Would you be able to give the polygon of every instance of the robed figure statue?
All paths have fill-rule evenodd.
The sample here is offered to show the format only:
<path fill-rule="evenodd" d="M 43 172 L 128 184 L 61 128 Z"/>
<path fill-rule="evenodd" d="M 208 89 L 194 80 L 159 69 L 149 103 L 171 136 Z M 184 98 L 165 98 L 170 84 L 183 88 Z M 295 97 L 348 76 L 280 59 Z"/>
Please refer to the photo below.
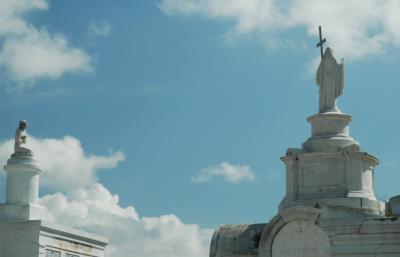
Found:
<path fill-rule="evenodd" d="M 31 150 L 27 147 L 26 142 L 27 144 L 26 140 L 27 136 L 26 129 L 28 125 L 26 121 L 25 120 L 21 120 L 16 131 L 15 137 L 15 141 L 14 148 L 15 154 L 22 155 L 29 155 L 31 154 Z"/>
<path fill-rule="evenodd" d="M 344 68 L 343 61 L 339 65 L 336 60 L 333 56 L 330 48 L 326 48 L 325 52 L 322 59 L 317 71 L 316 81 L 320 88 L 319 95 L 320 95 L 319 102 L 319 113 L 332 112 L 341 112 L 336 105 L 336 99 L 343 93 L 344 81 Z"/>

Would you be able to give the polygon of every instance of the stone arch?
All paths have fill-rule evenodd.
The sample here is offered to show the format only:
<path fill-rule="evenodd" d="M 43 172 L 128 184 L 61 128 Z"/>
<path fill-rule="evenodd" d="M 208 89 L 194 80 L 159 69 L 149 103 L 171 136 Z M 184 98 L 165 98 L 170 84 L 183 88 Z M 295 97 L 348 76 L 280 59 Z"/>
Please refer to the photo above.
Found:
<path fill-rule="evenodd" d="M 293 256 L 308 257 L 310 252 L 314 257 L 331 257 L 331 249 L 330 240 L 327 234 L 318 226 L 318 222 L 320 214 L 320 210 L 315 208 L 307 207 L 294 207 L 283 210 L 270 221 L 263 231 L 260 239 L 259 250 L 259 257 L 292 257 L 291 252 L 293 252 Z"/>

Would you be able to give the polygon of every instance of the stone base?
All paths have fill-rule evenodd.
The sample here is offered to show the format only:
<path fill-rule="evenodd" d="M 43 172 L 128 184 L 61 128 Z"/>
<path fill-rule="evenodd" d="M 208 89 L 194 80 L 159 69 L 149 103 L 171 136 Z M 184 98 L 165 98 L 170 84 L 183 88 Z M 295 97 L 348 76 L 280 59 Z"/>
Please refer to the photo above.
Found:
<path fill-rule="evenodd" d="M 98 257 L 104 257 L 104 252 L 105 248 L 108 243 L 108 239 L 99 235 L 88 233 L 67 227 L 39 220 L 33 220 L 29 221 L 0 221 L 0 257 L 35 257 L 58 256 L 67 256 L 66 254 L 73 256 Z"/>
<path fill-rule="evenodd" d="M 258 256 L 258 247 L 260 236 L 266 225 L 265 223 L 261 224 L 256 224 L 248 225 L 244 224 L 240 225 L 224 225 L 215 231 L 212 240 L 210 248 L 210 256 L 214 257 L 215 256 L 244 256 L 249 257 L 254 256 Z"/>
<path fill-rule="evenodd" d="M 400 195 L 392 197 L 391 197 L 389 201 L 389 210 L 390 215 L 397 217 L 400 217 Z"/>
<path fill-rule="evenodd" d="M 266 224 L 240 225 L 225 225 L 215 231 L 211 242 L 210 257 L 308 257 L 312 256 L 325 257 L 400 257 L 400 219 L 382 216 L 369 216 L 364 213 L 355 211 L 345 208 L 331 208 L 324 206 L 317 208 L 299 206 L 282 210 Z"/>
<path fill-rule="evenodd" d="M 348 216 L 355 213 L 357 217 L 366 217 L 381 216 L 385 214 L 385 203 L 376 200 L 372 200 L 364 198 L 350 198 L 317 198 L 311 199 L 291 200 L 283 199 L 279 206 L 279 210 L 282 211 L 289 208 L 301 206 L 314 207 L 321 207 L 328 208 L 331 210 L 346 210 L 345 216 Z"/>
<path fill-rule="evenodd" d="M 39 184 L 39 174 L 41 170 L 36 160 L 34 159 L 32 154 L 13 153 L 4 168 L 7 175 L 6 194 L 6 203 L 25 203 L 38 204 Z"/>
<path fill-rule="evenodd" d="M 340 206 L 348 208 L 357 208 L 365 211 L 369 213 L 382 214 L 381 204 L 376 199 L 373 186 L 374 168 L 378 161 L 376 157 L 362 152 L 314 152 L 310 153 L 298 152 L 291 150 L 281 159 L 285 162 L 286 168 L 286 195 L 280 207 L 282 209 L 295 206 L 307 206 L 314 207 L 318 204 L 324 204 L 332 206 Z"/>
<path fill-rule="evenodd" d="M 10 203 L 6 204 L 1 204 L 0 207 L 0 220 L 4 221 L 11 220 L 36 220 L 44 218 L 46 210 L 45 207 L 38 205 L 26 203 Z"/>
<path fill-rule="evenodd" d="M 354 149 L 358 151 L 360 147 L 358 143 L 354 139 L 350 137 L 333 136 L 331 137 L 312 137 L 308 139 L 304 144 L 303 142 L 302 148 L 307 152 L 332 152 L 345 151 L 349 149 L 353 150 Z"/>
<path fill-rule="evenodd" d="M 310 152 L 335 152 L 340 151 L 344 149 L 352 148 L 359 149 L 359 145 L 349 134 L 349 126 L 348 126 L 352 119 L 350 115 L 339 113 L 321 113 L 309 117 L 308 120 L 311 124 L 312 135 L 303 145 L 302 147 L 305 151 Z"/>

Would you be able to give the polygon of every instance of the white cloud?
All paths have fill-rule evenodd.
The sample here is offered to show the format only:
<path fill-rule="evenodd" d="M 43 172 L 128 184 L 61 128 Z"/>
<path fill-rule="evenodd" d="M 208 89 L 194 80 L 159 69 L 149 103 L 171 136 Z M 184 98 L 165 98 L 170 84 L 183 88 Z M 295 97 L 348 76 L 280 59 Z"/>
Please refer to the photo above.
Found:
<path fill-rule="evenodd" d="M 37 139 L 33 137 L 28 138 L 30 147 L 34 150 L 35 157 L 39 162 L 42 169 L 41 180 L 41 184 L 51 189 L 64 190 L 69 190 L 84 187 L 95 183 L 97 180 L 96 172 L 101 169 L 107 169 L 114 168 L 119 162 L 124 160 L 125 156 L 121 151 L 113 152 L 106 156 L 86 155 L 79 140 L 70 136 L 66 136 L 61 139 Z M 13 151 L 13 144 L 14 140 L 10 139 L 0 144 L 0 163 L 5 163 L 9 156 Z"/>
<path fill-rule="evenodd" d="M 317 39 L 318 25 L 322 25 L 328 44 L 334 48 L 338 56 L 348 59 L 356 59 L 364 57 L 370 54 L 378 54 L 383 52 L 386 46 L 400 47 L 400 33 L 398 33 L 398 24 L 400 24 L 400 1 L 394 0 L 354 0 L 342 1 L 320 0 L 288 0 L 284 1 L 268 0 L 161 0 L 158 7 L 168 15 L 178 14 L 191 15 L 199 15 L 211 19 L 229 20 L 234 22 L 233 31 L 237 34 L 252 34 L 257 35 L 261 34 L 268 38 L 284 37 L 277 33 L 299 28 L 306 28 L 309 35 Z"/>
<path fill-rule="evenodd" d="M 47 0 L 2 0 L 0 3 L 0 38 L 1 42 L 0 57 L 0 66 L 16 84 L 20 88 L 33 85 L 36 80 L 42 78 L 48 78 L 55 79 L 67 73 L 86 72 L 91 71 L 91 58 L 85 51 L 71 46 L 65 36 L 61 34 L 50 34 L 45 27 L 36 27 L 25 20 L 23 15 L 39 10 L 47 10 L 49 7 Z"/>
<path fill-rule="evenodd" d="M 156 257 L 204 257 L 208 256 L 208 250 L 212 234 L 212 230 L 208 229 L 201 229 L 197 224 L 185 224 L 179 218 L 174 215 L 164 215 L 157 217 L 146 217 L 140 218 L 138 214 L 132 206 L 122 208 L 118 202 L 118 196 L 111 194 L 102 184 L 96 184 L 85 189 L 80 189 L 69 193 L 68 197 L 60 193 L 43 197 L 40 202 L 50 211 L 50 220 L 67 225 L 95 233 L 106 235 L 111 239 L 111 243 L 107 248 L 107 256 L 128 256 L 145 257 L 149 256 Z"/>
<path fill-rule="evenodd" d="M 102 21 L 92 21 L 89 25 L 88 27 L 89 35 L 92 36 L 107 37 L 110 33 L 112 29 L 110 22 L 108 20 L 104 20 Z"/>
<path fill-rule="evenodd" d="M 60 190 L 61 192 L 44 196 L 39 202 L 47 208 L 47 219 L 51 221 L 109 237 L 111 242 L 107 249 L 107 257 L 120 256 L 151 257 L 204 257 L 208 256 L 210 242 L 213 230 L 203 229 L 197 225 L 183 223 L 176 215 L 162 215 L 158 217 L 140 217 L 133 206 L 121 207 L 118 195 L 114 195 L 97 180 L 96 174 L 99 169 L 112 168 L 125 158 L 123 153 L 119 151 L 105 156 L 89 155 L 85 153 L 79 140 L 70 136 L 60 139 L 37 139 L 32 137 L 28 137 L 28 144 L 35 152 L 35 156 L 41 164 L 43 171 L 40 176 L 41 184 L 52 189 Z M 13 149 L 13 140 L 8 140 L 0 143 L 0 163 L 5 163 Z"/>
<path fill-rule="evenodd" d="M 6 39 L 0 54 L 0 64 L 7 69 L 13 79 L 19 83 L 28 82 L 33 82 L 39 78 L 46 78 L 57 79 L 66 72 L 87 71 L 91 71 L 89 56 L 81 50 L 69 47 L 65 38 L 60 35 L 51 36 L 47 31 L 42 29 L 41 31 L 35 30 L 28 34 L 21 37 L 11 37 Z"/>
<path fill-rule="evenodd" d="M 233 165 L 223 161 L 223 163 L 203 169 L 198 175 L 192 178 L 192 181 L 196 183 L 201 183 L 210 181 L 216 177 L 220 177 L 227 181 L 231 183 L 238 183 L 245 180 L 252 181 L 256 178 L 253 172 L 250 168 L 250 166 L 240 165 Z"/>

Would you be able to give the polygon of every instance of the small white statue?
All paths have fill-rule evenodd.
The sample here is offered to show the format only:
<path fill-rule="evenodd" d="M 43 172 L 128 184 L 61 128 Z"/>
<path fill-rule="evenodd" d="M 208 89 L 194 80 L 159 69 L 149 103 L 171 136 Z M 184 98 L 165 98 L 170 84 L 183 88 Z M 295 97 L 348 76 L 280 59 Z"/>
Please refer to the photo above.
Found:
<path fill-rule="evenodd" d="M 25 120 L 21 120 L 19 123 L 19 125 L 16 131 L 15 138 L 14 150 L 16 154 L 31 154 L 31 150 L 26 146 L 26 137 L 27 139 L 26 129 L 28 126 L 27 122 Z"/>
<path fill-rule="evenodd" d="M 336 99 L 343 93 L 344 81 L 344 67 L 343 60 L 339 65 L 333 56 L 330 48 L 326 48 L 325 52 L 322 59 L 317 71 L 317 76 L 316 81 L 320 88 L 319 113 L 330 112 L 340 112 L 336 104 Z"/>

